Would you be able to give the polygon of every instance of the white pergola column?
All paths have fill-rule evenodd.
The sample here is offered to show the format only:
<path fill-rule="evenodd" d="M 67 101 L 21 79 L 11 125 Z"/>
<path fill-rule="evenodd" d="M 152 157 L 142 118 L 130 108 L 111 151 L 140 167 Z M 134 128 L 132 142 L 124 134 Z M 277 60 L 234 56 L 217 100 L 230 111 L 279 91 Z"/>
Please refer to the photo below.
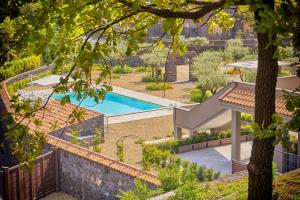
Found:
<path fill-rule="evenodd" d="M 174 135 L 175 139 L 181 139 L 182 137 L 182 128 L 178 127 L 175 127 L 174 131 Z"/>
<path fill-rule="evenodd" d="M 193 136 L 195 131 L 193 130 L 189 130 L 189 137 L 192 137 Z"/>
<path fill-rule="evenodd" d="M 234 160 L 240 160 L 241 154 L 240 134 L 241 117 L 241 113 L 236 111 L 233 111 L 232 109 L 232 124 L 231 129 L 232 133 L 231 138 L 231 159 Z"/>

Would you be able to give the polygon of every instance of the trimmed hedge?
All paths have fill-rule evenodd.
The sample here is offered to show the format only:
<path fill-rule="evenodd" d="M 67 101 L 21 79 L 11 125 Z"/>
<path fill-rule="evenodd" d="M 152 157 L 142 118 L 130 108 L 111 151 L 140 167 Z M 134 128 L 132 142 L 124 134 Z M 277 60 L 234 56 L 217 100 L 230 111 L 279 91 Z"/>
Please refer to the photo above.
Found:
<path fill-rule="evenodd" d="M 231 132 L 228 128 L 227 130 L 223 130 L 218 133 L 214 134 L 201 133 L 188 138 L 180 139 L 176 139 L 168 140 L 168 141 L 156 144 L 154 145 L 160 149 L 165 150 L 171 150 L 176 151 L 178 147 L 193 144 L 205 142 L 212 140 L 222 139 L 231 137 Z M 244 135 L 253 134 L 253 130 L 251 125 L 250 124 L 248 125 L 243 125 L 241 128 L 241 135 Z"/>
<path fill-rule="evenodd" d="M 8 85 L 7 86 L 7 90 L 9 94 L 11 97 L 15 95 L 17 91 L 22 89 L 26 87 L 28 87 L 28 83 L 32 80 L 30 78 L 27 78 L 20 80 L 12 83 Z M 34 76 L 33 78 L 32 76 L 32 79 L 33 81 L 38 79 L 52 74 L 51 70 L 49 71 L 47 71 Z"/>
<path fill-rule="evenodd" d="M 0 68 L 0 76 L 1 80 L 4 80 L 8 78 L 24 72 L 38 68 L 41 66 L 41 60 L 40 56 L 31 56 L 29 57 L 28 57 L 20 59 L 7 62 L 2 66 Z"/>

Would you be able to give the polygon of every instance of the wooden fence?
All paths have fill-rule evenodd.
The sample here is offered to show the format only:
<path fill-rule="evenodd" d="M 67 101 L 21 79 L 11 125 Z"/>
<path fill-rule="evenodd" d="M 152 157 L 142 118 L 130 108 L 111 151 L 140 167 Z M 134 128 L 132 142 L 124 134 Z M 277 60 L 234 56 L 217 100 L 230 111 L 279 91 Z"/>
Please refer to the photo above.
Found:
<path fill-rule="evenodd" d="M 4 200 L 24 200 L 35 199 L 40 198 L 54 191 L 58 191 L 59 187 L 58 170 L 59 163 L 58 155 L 57 151 L 53 151 L 40 156 L 35 162 L 32 170 L 30 171 L 23 169 L 18 165 L 10 168 L 2 167 L 4 183 Z"/>

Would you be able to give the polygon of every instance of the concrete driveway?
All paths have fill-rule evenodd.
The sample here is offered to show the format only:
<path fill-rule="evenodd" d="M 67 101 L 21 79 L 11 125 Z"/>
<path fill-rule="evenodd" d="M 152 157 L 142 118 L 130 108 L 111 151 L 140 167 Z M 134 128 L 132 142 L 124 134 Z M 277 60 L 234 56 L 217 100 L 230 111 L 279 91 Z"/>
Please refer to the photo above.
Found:
<path fill-rule="evenodd" d="M 191 162 L 197 163 L 199 165 L 204 165 L 208 168 L 211 168 L 215 170 L 220 172 L 222 176 L 231 174 L 231 145 L 224 145 L 226 146 L 222 146 L 195 151 L 184 153 L 178 154 L 182 159 L 187 160 Z M 252 142 L 245 142 L 241 144 L 241 159 L 246 162 L 249 160 L 251 153 L 252 146 Z"/>

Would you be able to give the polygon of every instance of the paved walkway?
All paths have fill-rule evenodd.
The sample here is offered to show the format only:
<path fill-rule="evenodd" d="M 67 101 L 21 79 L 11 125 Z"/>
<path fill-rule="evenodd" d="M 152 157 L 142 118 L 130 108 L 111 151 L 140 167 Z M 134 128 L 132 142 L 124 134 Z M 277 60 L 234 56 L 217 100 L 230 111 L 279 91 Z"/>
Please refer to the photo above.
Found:
<path fill-rule="evenodd" d="M 216 171 L 220 171 L 222 176 L 231 174 L 231 145 L 224 145 L 226 146 L 222 146 L 195 151 L 184 153 L 178 154 L 182 159 L 199 164 L 200 165 L 204 165 L 208 168 L 212 168 Z M 248 161 L 251 154 L 252 144 L 252 142 L 245 142 L 241 144 L 241 157 L 242 161 L 246 162 Z"/>

